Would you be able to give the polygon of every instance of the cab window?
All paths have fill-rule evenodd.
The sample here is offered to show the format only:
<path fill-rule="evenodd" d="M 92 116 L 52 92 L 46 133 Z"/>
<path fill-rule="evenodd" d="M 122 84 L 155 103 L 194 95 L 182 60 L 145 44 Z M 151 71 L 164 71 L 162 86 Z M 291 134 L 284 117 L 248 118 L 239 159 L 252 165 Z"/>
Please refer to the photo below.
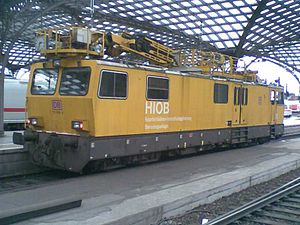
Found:
<path fill-rule="evenodd" d="M 102 71 L 101 76 L 100 82 L 100 86 L 98 96 L 102 98 L 112 98 L 123 99 L 127 98 L 127 73 L 114 71 Z"/>
<path fill-rule="evenodd" d="M 168 100 L 169 96 L 169 79 L 164 77 L 158 77 L 148 76 L 147 79 L 147 92 L 146 96 L 148 100 Z"/>
<path fill-rule="evenodd" d="M 67 96 L 83 96 L 87 94 L 88 90 L 91 71 L 92 70 L 88 67 L 84 67 L 80 68 L 67 68 L 63 69 L 62 74 L 59 92 L 60 95 Z"/>
<path fill-rule="evenodd" d="M 31 88 L 31 94 L 36 95 L 52 95 L 55 93 L 57 81 L 58 73 L 58 69 L 46 69 L 42 68 L 40 69 L 36 69 L 33 74 L 33 76 Z"/>

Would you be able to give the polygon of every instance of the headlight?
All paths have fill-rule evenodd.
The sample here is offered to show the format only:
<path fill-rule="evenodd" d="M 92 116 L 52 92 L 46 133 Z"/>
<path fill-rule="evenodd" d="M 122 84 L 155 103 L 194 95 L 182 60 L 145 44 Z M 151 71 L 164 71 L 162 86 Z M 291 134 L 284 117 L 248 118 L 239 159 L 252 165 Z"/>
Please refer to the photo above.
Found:
<path fill-rule="evenodd" d="M 39 117 L 31 117 L 26 120 L 26 124 L 27 126 L 30 125 L 37 127 L 43 127 L 43 118 Z"/>
<path fill-rule="evenodd" d="M 79 130 L 83 130 L 83 122 L 81 121 L 72 121 L 72 129 Z"/>
<path fill-rule="evenodd" d="M 38 119 L 36 118 L 30 118 L 27 120 L 27 124 L 35 126 L 39 125 L 38 124 Z"/>

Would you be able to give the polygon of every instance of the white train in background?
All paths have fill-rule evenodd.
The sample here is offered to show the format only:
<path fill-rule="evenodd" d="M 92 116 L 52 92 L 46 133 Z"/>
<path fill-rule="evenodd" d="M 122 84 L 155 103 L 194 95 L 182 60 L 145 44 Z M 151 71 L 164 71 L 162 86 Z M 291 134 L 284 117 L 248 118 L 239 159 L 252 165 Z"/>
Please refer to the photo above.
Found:
<path fill-rule="evenodd" d="M 5 78 L 4 81 L 4 130 L 24 129 L 25 117 L 26 109 L 25 107 L 26 95 L 28 79 Z"/>

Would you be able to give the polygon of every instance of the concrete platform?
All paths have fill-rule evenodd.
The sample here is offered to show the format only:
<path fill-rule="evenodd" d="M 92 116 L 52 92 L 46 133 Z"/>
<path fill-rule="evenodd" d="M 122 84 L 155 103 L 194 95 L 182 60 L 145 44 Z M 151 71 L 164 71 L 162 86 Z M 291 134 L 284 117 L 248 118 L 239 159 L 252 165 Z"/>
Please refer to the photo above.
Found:
<path fill-rule="evenodd" d="M 14 131 L 7 131 L 5 132 L 3 137 L 0 137 L 0 151 L 5 151 L 10 150 L 21 149 L 24 147 L 22 146 L 13 144 L 12 138 L 13 132 Z M 20 132 L 22 131 L 17 131 Z"/>
<path fill-rule="evenodd" d="M 41 187 L 0 195 L 0 216 L 15 212 L 25 212 L 29 206 L 31 209 L 66 199 L 83 199 L 82 207 L 75 209 L 29 220 L 17 224 L 35 224 L 44 225 L 48 224 L 69 225 L 74 224 L 87 225 L 98 224 L 131 225 L 135 224 L 144 225 L 150 224 L 162 218 L 182 213 L 200 204 L 209 203 L 216 199 L 277 176 L 300 166 L 300 138 L 276 141 L 262 145 L 251 147 L 207 154 L 170 161 L 156 163 L 86 176 L 77 177 L 50 183 Z"/>

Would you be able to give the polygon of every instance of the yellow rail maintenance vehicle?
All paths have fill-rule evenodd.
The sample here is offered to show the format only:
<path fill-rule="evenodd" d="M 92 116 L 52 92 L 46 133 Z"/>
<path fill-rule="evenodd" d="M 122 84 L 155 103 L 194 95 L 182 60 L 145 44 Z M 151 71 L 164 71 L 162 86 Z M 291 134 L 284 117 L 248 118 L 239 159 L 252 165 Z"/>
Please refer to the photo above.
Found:
<path fill-rule="evenodd" d="M 24 144 L 24 148 L 29 150 L 32 160 L 35 164 L 69 171 L 80 172 L 84 169 L 97 170 L 144 161 L 153 161 L 164 157 L 195 153 L 220 147 L 236 146 L 252 143 L 261 143 L 283 135 L 283 90 L 280 86 L 258 83 L 255 73 L 238 67 L 238 60 L 232 57 L 220 54 L 192 49 L 188 51 L 176 51 L 145 37 L 134 37 L 126 33 L 119 35 L 92 31 L 86 28 L 71 27 L 61 29 L 43 31 L 37 34 L 37 47 L 47 60 L 31 64 L 31 74 L 27 92 L 27 127 L 24 134 L 14 133 L 13 139 L 15 144 Z M 108 61 L 102 59 L 104 55 L 119 56 L 123 52 L 128 52 L 145 58 L 156 65 L 152 66 Z"/>

